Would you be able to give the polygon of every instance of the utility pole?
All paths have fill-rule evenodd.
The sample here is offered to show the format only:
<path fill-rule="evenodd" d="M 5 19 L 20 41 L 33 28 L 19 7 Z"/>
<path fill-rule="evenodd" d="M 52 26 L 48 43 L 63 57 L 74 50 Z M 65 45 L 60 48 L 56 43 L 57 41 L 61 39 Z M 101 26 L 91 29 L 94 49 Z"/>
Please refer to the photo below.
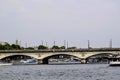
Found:
<path fill-rule="evenodd" d="M 21 46 L 21 41 L 19 41 L 19 45 Z"/>
<path fill-rule="evenodd" d="M 54 41 L 54 47 L 56 45 L 56 41 Z"/>
<path fill-rule="evenodd" d="M 64 46 L 66 50 L 66 40 L 64 40 Z"/>
<path fill-rule="evenodd" d="M 18 41 L 17 39 L 15 44 L 18 45 Z"/>
<path fill-rule="evenodd" d="M 41 42 L 41 45 L 43 45 L 43 39 Z"/>
<path fill-rule="evenodd" d="M 26 41 L 25 46 L 27 49 L 27 43 Z"/>
<path fill-rule="evenodd" d="M 46 43 L 46 48 L 47 46 L 47 41 Z"/>
<path fill-rule="evenodd" d="M 68 48 L 68 41 L 67 43 L 67 50 Z"/>
<path fill-rule="evenodd" d="M 109 44 L 110 48 L 112 48 L 112 39 L 110 39 L 110 43 Z"/>
<path fill-rule="evenodd" d="M 90 49 L 90 43 L 88 39 L 88 49 Z"/>

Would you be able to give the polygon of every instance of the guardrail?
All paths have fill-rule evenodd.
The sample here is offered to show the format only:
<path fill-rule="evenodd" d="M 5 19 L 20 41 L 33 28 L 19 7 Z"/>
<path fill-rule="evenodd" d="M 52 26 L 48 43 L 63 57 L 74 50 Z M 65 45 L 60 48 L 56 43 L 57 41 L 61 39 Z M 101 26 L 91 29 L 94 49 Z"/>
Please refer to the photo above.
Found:
<path fill-rule="evenodd" d="M 47 49 L 33 50 L 0 50 L 0 53 L 32 53 L 45 52 L 89 52 L 100 51 L 98 52 L 105 51 L 120 51 L 120 48 L 89 48 L 91 49 L 85 48 L 81 48 L 77 49 Z"/>

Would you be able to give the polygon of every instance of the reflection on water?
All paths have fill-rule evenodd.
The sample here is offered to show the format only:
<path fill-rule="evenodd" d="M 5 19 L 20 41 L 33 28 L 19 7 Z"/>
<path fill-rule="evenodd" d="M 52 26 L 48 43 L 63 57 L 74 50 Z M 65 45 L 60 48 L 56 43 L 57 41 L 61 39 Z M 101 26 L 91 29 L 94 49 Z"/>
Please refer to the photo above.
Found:
<path fill-rule="evenodd" d="M 120 78 L 119 79 L 120 71 L 120 67 L 109 67 L 108 64 L 74 64 L 72 65 L 22 65 L 16 66 L 18 65 L 12 66 L 0 66 L 0 80 L 74 80 L 72 79 L 77 80 L 119 80 Z"/>

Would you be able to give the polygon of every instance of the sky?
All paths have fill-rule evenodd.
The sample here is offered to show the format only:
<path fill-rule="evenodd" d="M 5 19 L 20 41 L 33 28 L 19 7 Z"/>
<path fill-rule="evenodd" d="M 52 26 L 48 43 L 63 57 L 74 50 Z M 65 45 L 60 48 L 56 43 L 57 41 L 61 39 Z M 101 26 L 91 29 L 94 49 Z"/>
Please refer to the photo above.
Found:
<path fill-rule="evenodd" d="M 0 42 L 8 42 L 11 44 L 15 43 L 15 40 L 19 40 L 19 44 L 22 46 L 33 46 L 31 47 L 37 46 L 42 44 L 46 45 L 50 47 L 54 45 L 54 40 L 56 45 L 60 46 L 64 45 L 64 41 L 68 43 L 68 47 L 73 46 L 75 46 L 79 48 L 87 48 L 88 40 L 90 41 L 90 46 L 94 48 L 109 47 L 110 40 L 112 39 L 112 46 L 115 47 L 120 47 L 120 0 L 0 0 Z"/>

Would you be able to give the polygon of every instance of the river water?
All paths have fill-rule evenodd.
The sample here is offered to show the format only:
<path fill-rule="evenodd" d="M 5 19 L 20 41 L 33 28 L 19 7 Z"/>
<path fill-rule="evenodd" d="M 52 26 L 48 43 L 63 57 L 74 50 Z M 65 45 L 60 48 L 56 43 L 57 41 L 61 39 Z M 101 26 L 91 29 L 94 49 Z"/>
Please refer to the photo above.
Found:
<path fill-rule="evenodd" d="M 73 64 L 71 65 L 20 65 L 4 66 L 0 66 L 0 80 L 120 80 L 120 67 L 109 67 L 108 64 Z"/>

